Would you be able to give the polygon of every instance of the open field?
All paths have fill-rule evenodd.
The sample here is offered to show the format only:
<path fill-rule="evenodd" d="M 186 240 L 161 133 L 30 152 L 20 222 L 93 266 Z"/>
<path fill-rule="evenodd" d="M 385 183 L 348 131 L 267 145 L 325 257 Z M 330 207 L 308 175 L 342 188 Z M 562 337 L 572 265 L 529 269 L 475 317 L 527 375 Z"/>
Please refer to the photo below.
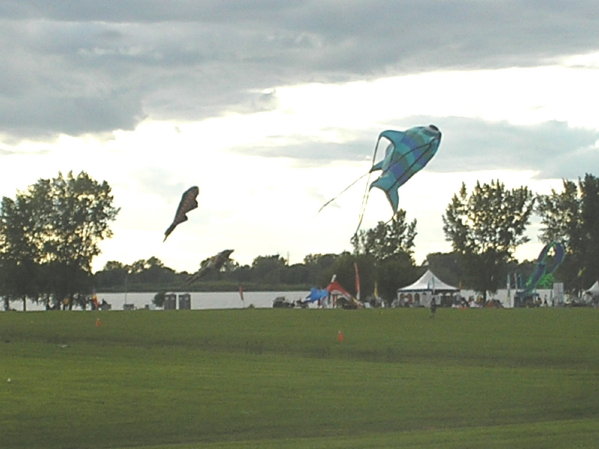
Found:
<path fill-rule="evenodd" d="M 248 309 L 211 311 L 61 312 L 0 313 L 0 447 L 4 449 L 33 448 L 138 448 L 149 449 L 312 448 L 429 448 L 598 448 L 599 436 L 599 309 L 439 310 L 432 320 L 425 309 L 346 310 L 304 310 Z M 336 340 L 339 329 L 345 336 L 343 343 Z"/>

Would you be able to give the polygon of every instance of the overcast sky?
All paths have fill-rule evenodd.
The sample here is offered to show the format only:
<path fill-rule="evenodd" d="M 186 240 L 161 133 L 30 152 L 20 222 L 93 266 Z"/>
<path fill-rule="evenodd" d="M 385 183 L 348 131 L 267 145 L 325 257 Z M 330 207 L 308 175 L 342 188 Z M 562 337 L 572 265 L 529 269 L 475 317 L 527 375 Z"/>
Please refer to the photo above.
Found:
<path fill-rule="evenodd" d="M 377 136 L 383 129 L 405 129 L 434 122 L 444 134 L 436 157 L 399 190 L 399 207 L 405 209 L 409 220 L 417 219 L 416 260 L 419 264 L 428 253 L 451 250 L 442 230 L 442 214 L 463 181 L 468 185 L 499 179 L 511 188 L 526 185 L 539 194 L 561 189 L 562 179 L 576 179 L 588 172 L 599 176 L 599 15 L 595 1 L 450 1 L 313 1 L 235 0 L 193 1 L 1 0 L 0 5 L 0 196 L 12 197 L 39 179 L 82 170 L 111 185 L 120 214 L 113 224 L 114 237 L 102 243 L 103 253 L 93 262 L 96 270 L 112 259 L 126 263 L 155 256 L 174 269 L 196 271 L 201 260 L 227 248 L 235 249 L 232 258 L 249 265 L 256 256 L 277 254 L 299 263 L 305 255 L 351 250 L 349 240 L 357 225 L 366 179 L 318 214 L 318 207 L 368 170 Z M 171 221 L 182 192 L 192 185 L 200 186 L 199 207 L 163 244 L 163 233 Z M 364 229 L 390 218 L 390 209 L 382 193 L 373 190 L 366 208 Z M 534 219 L 529 230 L 532 242 L 518 251 L 519 258 L 533 258 L 539 253 L 538 224 Z"/>

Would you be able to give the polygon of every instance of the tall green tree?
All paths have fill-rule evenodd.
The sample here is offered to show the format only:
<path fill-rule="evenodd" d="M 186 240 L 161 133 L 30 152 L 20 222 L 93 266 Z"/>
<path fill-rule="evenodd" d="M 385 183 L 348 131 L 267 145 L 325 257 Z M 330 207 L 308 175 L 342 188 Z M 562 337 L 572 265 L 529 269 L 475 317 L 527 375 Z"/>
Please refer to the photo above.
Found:
<path fill-rule="evenodd" d="M 40 180 L 25 191 L 17 193 L 16 200 L 4 199 L 2 203 L 2 230 L 4 234 L 2 253 L 8 253 L 17 266 L 22 266 L 26 262 L 33 265 L 35 273 L 31 273 L 30 281 L 37 280 L 36 285 L 52 297 L 55 303 L 66 298 L 73 299 L 77 293 L 83 293 L 92 288 L 91 265 L 93 258 L 100 253 L 99 241 L 112 235 L 108 224 L 115 219 L 119 209 L 113 207 L 113 198 L 110 186 L 105 182 L 99 183 L 83 172 L 75 176 L 71 171 L 65 177 L 60 173 L 56 178 Z M 13 226 L 21 220 L 21 227 Z"/>
<path fill-rule="evenodd" d="M 254 280 L 258 280 L 267 284 L 280 284 L 283 279 L 284 273 L 288 265 L 286 260 L 279 255 L 273 255 L 269 256 L 259 256 L 255 258 L 252 264 L 252 272 Z"/>
<path fill-rule="evenodd" d="M 584 178 L 576 182 L 568 180 L 563 180 L 563 190 L 559 192 L 553 189 L 550 195 L 539 195 L 536 211 L 540 215 L 542 226 L 540 238 L 545 244 L 551 241 L 562 241 L 566 248 L 566 257 L 558 272 L 559 278 L 563 280 L 567 289 L 577 291 L 589 287 L 594 281 L 599 280 L 599 178 L 587 173 Z"/>
<path fill-rule="evenodd" d="M 428 268 L 433 272 L 441 279 L 451 285 L 460 287 L 464 285 L 464 280 L 466 277 L 463 264 L 463 257 L 454 251 L 449 253 L 432 253 L 427 255 L 427 260 Z"/>
<path fill-rule="evenodd" d="M 36 239 L 36 223 L 29 204 L 24 198 L 18 197 L 14 200 L 4 197 L 0 206 L 0 292 L 4 301 L 4 308 L 9 309 L 11 300 L 19 299 L 23 301 L 23 310 L 26 310 L 26 298 L 31 297 L 37 297 L 39 292 L 39 284 L 41 252 L 41 248 Z"/>
<path fill-rule="evenodd" d="M 105 265 L 102 270 L 97 271 L 94 275 L 95 286 L 100 291 L 109 291 L 115 289 L 127 290 L 128 286 L 127 287 L 129 273 L 131 269 L 129 266 L 117 261 L 108 261 Z"/>
<path fill-rule="evenodd" d="M 414 248 L 414 240 L 416 236 L 416 219 L 408 223 L 405 210 L 399 209 L 390 221 L 386 223 L 381 221 L 373 228 L 366 230 L 361 230 L 352 237 L 351 241 L 355 253 L 372 255 L 376 260 L 381 261 L 389 257 L 403 253 L 412 255 Z"/>
<path fill-rule="evenodd" d="M 328 253 L 329 254 L 310 254 L 305 256 L 303 261 L 306 268 L 306 282 L 311 285 L 323 288 L 330 282 L 331 277 L 335 272 L 334 264 L 340 255 Z"/>
<path fill-rule="evenodd" d="M 534 195 L 526 186 L 509 190 L 497 179 L 488 184 L 477 182 L 471 194 L 469 194 L 464 183 L 457 194 L 453 196 L 443 216 L 445 238 L 452 243 L 453 250 L 460 255 L 467 274 L 465 284 L 485 295 L 487 291 L 496 291 L 505 279 L 506 264 L 513 258 L 513 253 L 517 247 L 529 240 L 524 234 L 534 207 Z"/>
<path fill-rule="evenodd" d="M 363 258 L 360 265 L 360 272 L 366 274 L 362 276 L 363 291 L 373 291 L 375 282 L 382 297 L 391 302 L 395 297 L 398 288 L 409 283 L 413 278 L 415 271 L 413 255 L 417 221 L 408 222 L 405 211 L 400 208 L 389 223 L 380 222 L 373 228 L 366 230 L 362 230 L 352 237 L 351 242 L 356 256 L 369 256 L 369 258 Z M 366 273 L 372 273 L 373 279 L 368 278 Z M 373 267 L 368 267 L 369 260 Z M 372 290 L 368 289 L 372 286 Z"/>
<path fill-rule="evenodd" d="M 362 254 L 353 254 L 346 251 L 336 256 L 333 264 L 323 271 L 323 287 L 329 284 L 333 278 L 338 282 L 349 292 L 357 297 L 358 295 L 358 283 L 360 290 L 360 299 L 364 299 L 368 296 L 372 294 L 376 277 L 375 268 L 376 270 L 376 264 L 372 255 Z M 359 270 L 356 273 L 356 264 Z"/>
<path fill-rule="evenodd" d="M 127 273 L 126 282 L 129 290 L 138 288 L 145 285 L 152 283 L 159 285 L 171 286 L 175 285 L 177 277 L 173 269 L 165 266 L 162 261 L 155 257 L 151 257 L 148 259 L 142 259 L 135 262 L 129 266 L 124 267 Z"/>

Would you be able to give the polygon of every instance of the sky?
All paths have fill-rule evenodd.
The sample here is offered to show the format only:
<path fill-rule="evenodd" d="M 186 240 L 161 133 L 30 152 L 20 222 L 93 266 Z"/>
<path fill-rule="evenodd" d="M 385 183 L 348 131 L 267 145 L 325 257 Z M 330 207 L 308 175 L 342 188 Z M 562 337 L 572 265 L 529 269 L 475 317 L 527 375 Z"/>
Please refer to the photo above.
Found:
<path fill-rule="evenodd" d="M 381 131 L 434 124 L 444 133 L 436 156 L 399 190 L 399 205 L 409 221 L 416 220 L 415 259 L 420 264 L 429 253 L 452 250 L 443 232 L 442 214 L 463 182 L 471 190 L 475 183 L 499 180 L 509 188 L 528 186 L 535 194 L 561 190 L 563 179 L 576 180 L 588 173 L 599 175 L 599 14 L 594 0 L 504 0 L 333 1 L 217 0 L 79 0 L 52 2 L 42 0 L 3 0 L 0 4 L 0 197 L 13 197 L 39 180 L 82 171 L 111 186 L 119 216 L 111 225 L 114 235 L 101 243 L 102 254 L 94 259 L 94 270 L 100 270 L 108 260 L 129 263 L 155 256 L 175 271 L 197 271 L 201 261 L 224 249 L 234 249 L 233 260 L 249 265 L 256 257 L 277 254 L 296 264 L 309 254 L 339 253 L 351 249 L 350 239 L 357 226 L 368 181 L 366 177 L 319 213 L 320 206 L 370 169 L 376 139 Z M 199 186 L 198 207 L 163 243 L 163 233 L 171 222 L 182 193 L 193 184 Z M 374 188 L 365 207 L 362 230 L 392 217 L 384 193 Z M 535 258 L 540 250 L 538 218 L 533 217 L 527 232 L 532 241 L 516 251 L 519 260 Z"/>

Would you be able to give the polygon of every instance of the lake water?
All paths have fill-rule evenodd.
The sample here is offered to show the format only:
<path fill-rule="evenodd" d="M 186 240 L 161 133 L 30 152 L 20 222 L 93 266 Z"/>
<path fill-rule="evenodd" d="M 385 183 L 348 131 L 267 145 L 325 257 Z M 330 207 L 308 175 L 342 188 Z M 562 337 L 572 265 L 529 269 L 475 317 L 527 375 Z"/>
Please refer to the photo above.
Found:
<path fill-rule="evenodd" d="M 244 300 L 242 301 L 239 292 L 191 292 L 191 309 L 197 310 L 212 309 L 223 309 L 246 308 L 252 306 L 258 308 L 271 308 L 276 297 L 282 296 L 293 302 L 306 297 L 310 291 L 290 291 L 244 292 Z M 156 292 L 124 292 L 122 293 L 97 293 L 97 298 L 101 303 L 103 299 L 112 306 L 112 310 L 124 310 L 126 305 L 135 309 L 156 309 L 152 302 Z M 511 296 L 507 290 L 499 290 L 490 297 L 498 300 L 506 307 L 513 307 L 513 290 Z M 563 304 L 563 298 L 554 303 L 553 290 L 536 290 L 542 298 L 547 298 L 549 305 Z M 27 301 L 27 311 L 34 311 L 45 310 L 45 306 Z M 466 298 L 478 296 L 476 292 L 462 289 L 461 295 Z M 22 302 L 15 301 L 11 303 L 11 308 L 19 311 L 23 309 Z M 186 292 L 178 292 L 176 297 Z M 313 302 L 309 307 L 317 307 Z M 81 310 L 77 308 L 73 310 Z"/>
<path fill-rule="evenodd" d="M 252 306 L 258 308 L 271 308 L 276 297 L 283 296 L 292 301 L 305 298 L 310 291 L 280 291 L 258 292 L 243 292 L 244 299 L 242 302 L 239 292 L 235 291 L 233 292 L 190 292 L 191 300 L 191 309 L 197 310 L 208 309 L 223 309 L 246 308 Z M 151 309 L 156 309 L 152 302 L 156 292 L 130 292 L 126 293 L 97 293 L 98 302 L 104 300 L 112 306 L 112 310 L 125 310 L 125 304 L 132 305 L 136 309 L 142 309 L 147 307 Z M 34 311 L 45 310 L 45 306 L 27 301 L 27 311 Z M 22 301 L 11 302 L 11 307 L 17 310 L 23 310 Z M 183 293 L 176 293 L 177 296 Z M 81 310 L 77 308 L 73 310 Z"/>

